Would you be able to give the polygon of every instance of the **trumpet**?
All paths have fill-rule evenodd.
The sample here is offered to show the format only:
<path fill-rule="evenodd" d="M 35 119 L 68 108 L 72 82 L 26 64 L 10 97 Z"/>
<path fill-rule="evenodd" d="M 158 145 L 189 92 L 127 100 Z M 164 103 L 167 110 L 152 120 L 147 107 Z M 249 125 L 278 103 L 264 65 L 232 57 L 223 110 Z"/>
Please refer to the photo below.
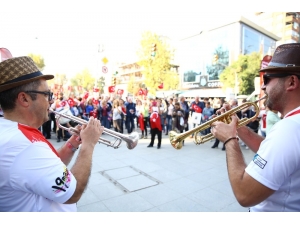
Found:
<path fill-rule="evenodd" d="M 194 139 L 194 143 L 197 145 L 203 144 L 203 143 L 208 141 L 214 138 L 213 134 L 211 133 L 203 136 L 199 136 L 198 133 L 211 127 L 211 124 L 217 121 L 220 121 L 228 124 L 232 121 L 231 116 L 244 109 L 246 109 L 252 106 L 255 108 L 255 112 L 256 112 L 254 116 L 250 118 L 243 118 L 238 121 L 237 128 L 241 127 L 256 119 L 259 114 L 259 108 L 257 104 L 256 103 L 266 98 L 267 97 L 266 95 L 259 99 L 254 102 L 247 102 L 241 105 L 227 111 L 223 114 L 212 119 L 186 132 L 178 134 L 174 131 L 169 131 L 169 136 L 170 142 L 173 147 L 178 150 L 182 148 L 184 139 L 185 139 L 191 135 L 194 134 L 195 138 Z"/>
<path fill-rule="evenodd" d="M 124 140 L 125 141 L 128 149 L 131 150 L 136 147 L 137 144 L 139 139 L 139 134 L 136 132 L 132 132 L 132 133 L 128 135 L 124 135 L 106 128 L 105 127 L 103 133 L 105 133 L 115 138 L 115 140 L 114 141 L 110 141 L 106 139 L 104 139 L 100 137 L 98 141 L 100 143 L 107 145 L 108 147 L 112 147 L 116 150 Z M 74 121 L 74 122 L 79 124 L 80 125 L 84 125 L 88 123 L 89 122 L 85 120 L 67 113 L 63 113 L 55 111 L 49 107 L 49 111 L 54 113 L 56 118 L 57 126 L 64 130 L 65 130 L 73 134 L 79 135 L 79 131 L 76 129 L 72 127 L 68 128 L 64 126 L 63 127 L 59 121 L 59 120 L 64 119 L 65 122 Z"/>

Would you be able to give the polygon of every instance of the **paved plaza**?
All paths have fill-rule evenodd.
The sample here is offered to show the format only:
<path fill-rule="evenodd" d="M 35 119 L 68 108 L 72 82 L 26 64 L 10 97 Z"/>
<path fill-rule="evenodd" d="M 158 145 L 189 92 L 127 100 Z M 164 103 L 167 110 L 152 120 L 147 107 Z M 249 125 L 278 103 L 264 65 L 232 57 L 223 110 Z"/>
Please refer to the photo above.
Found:
<path fill-rule="evenodd" d="M 205 143 L 201 145 L 194 145 L 194 139 L 188 138 L 185 140 L 185 144 L 181 150 L 174 149 L 170 144 L 169 137 L 163 134 L 162 145 L 160 149 L 156 148 L 157 141 L 152 149 L 147 147 L 150 142 L 150 136 L 146 139 L 140 139 L 137 146 L 132 150 L 128 150 L 124 141 L 117 150 L 99 143 L 95 148 L 93 156 L 92 173 L 89 181 L 88 186 L 78 204 L 78 211 L 83 212 L 247 212 L 248 209 L 240 206 L 236 200 L 233 193 L 229 182 L 226 165 L 226 156 L 225 151 L 221 151 L 222 143 L 215 149 L 210 148 L 214 144 L 214 140 Z M 249 163 L 254 155 L 252 151 L 242 147 L 246 163 Z M 53 132 L 50 141 L 55 147 L 61 146 L 65 141 L 57 142 Z M 101 137 L 111 140 L 115 140 L 107 134 Z M 74 160 L 70 163 L 69 168 L 73 165 Z M 135 130 L 141 134 L 140 129 Z"/>

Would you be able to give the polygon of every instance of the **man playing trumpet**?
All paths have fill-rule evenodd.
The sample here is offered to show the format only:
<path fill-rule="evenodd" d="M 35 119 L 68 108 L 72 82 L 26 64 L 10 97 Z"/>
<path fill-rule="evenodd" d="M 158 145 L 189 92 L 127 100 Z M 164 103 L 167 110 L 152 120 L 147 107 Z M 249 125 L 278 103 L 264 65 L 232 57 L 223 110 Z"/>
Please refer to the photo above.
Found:
<path fill-rule="evenodd" d="M 52 98 L 53 94 L 49 89 L 47 80 L 52 79 L 54 75 L 43 75 L 29 56 L 8 59 L 0 63 L 0 104 L 5 116 L 0 119 L 0 194 L 0 211 L 77 211 L 76 205 L 85 190 L 90 174 L 93 151 L 104 129 L 101 125 L 99 121 L 91 117 L 87 124 L 77 127 L 80 132 L 80 136 L 73 135 L 69 139 L 60 149 L 56 150 L 46 139 L 38 129 L 44 122 L 48 120 L 49 106 L 49 102 Z M 70 170 L 66 167 L 81 143 L 80 149 L 75 163 Z"/>
<path fill-rule="evenodd" d="M 271 129 L 266 138 L 262 137 L 245 126 L 241 127 L 237 129 L 238 118 L 234 115 L 230 124 L 217 121 L 212 124 L 212 134 L 226 145 L 227 168 L 231 185 L 234 193 L 239 203 L 245 207 L 250 207 L 249 211 L 300 211 L 300 102 L 300 43 L 294 44 L 286 44 L 278 46 L 271 61 L 268 66 L 260 71 L 264 72 L 264 82 L 261 89 L 267 94 L 266 106 L 273 110 L 277 110 L 282 114 L 283 119 L 275 124 Z M 239 145 L 237 135 L 256 154 L 248 166 L 246 165 Z"/>

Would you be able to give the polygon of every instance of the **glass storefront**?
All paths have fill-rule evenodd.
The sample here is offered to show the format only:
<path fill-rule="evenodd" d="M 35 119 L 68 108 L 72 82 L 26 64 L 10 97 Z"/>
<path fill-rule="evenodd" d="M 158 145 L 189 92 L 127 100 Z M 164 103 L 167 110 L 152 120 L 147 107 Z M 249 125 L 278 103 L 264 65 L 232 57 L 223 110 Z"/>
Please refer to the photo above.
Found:
<path fill-rule="evenodd" d="M 181 41 L 179 50 L 178 51 L 180 66 L 180 74 L 182 74 L 182 83 L 183 88 L 212 88 L 221 87 L 219 80 L 220 75 L 225 68 L 238 58 L 239 54 L 249 54 L 253 52 L 260 52 L 265 55 L 269 52 L 271 48 L 275 46 L 275 41 L 269 37 L 245 24 L 240 22 L 236 22 L 229 25 L 205 32 L 201 32 L 200 34 L 185 39 Z"/>

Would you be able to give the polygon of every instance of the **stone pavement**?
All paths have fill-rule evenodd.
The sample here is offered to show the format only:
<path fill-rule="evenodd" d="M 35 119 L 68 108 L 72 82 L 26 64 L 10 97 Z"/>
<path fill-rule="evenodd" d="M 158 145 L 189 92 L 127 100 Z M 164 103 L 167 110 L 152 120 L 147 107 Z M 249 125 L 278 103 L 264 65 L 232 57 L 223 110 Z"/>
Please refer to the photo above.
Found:
<path fill-rule="evenodd" d="M 219 148 L 212 149 L 213 141 L 207 142 L 201 145 L 195 145 L 193 139 L 187 138 L 185 144 L 181 150 L 174 149 L 170 144 L 169 137 L 164 134 L 161 149 L 156 148 L 157 141 L 152 148 L 146 148 L 150 141 L 150 136 L 146 139 L 140 139 L 137 146 L 132 150 L 128 150 L 124 141 L 118 149 L 99 144 L 96 146 L 93 155 L 92 171 L 88 186 L 78 204 L 78 211 L 83 212 L 221 212 L 246 212 L 249 210 L 240 206 L 235 198 L 230 185 L 227 172 L 225 151 L 221 151 L 222 143 L 219 144 Z M 242 147 L 243 152 L 246 163 L 248 164 L 254 156 L 253 152 Z M 50 142 L 56 147 L 61 146 L 65 141 L 57 143 L 53 133 Z M 111 140 L 115 140 L 107 134 L 101 137 Z M 77 155 L 67 167 L 71 168 Z M 136 132 L 141 133 L 138 128 Z"/>

